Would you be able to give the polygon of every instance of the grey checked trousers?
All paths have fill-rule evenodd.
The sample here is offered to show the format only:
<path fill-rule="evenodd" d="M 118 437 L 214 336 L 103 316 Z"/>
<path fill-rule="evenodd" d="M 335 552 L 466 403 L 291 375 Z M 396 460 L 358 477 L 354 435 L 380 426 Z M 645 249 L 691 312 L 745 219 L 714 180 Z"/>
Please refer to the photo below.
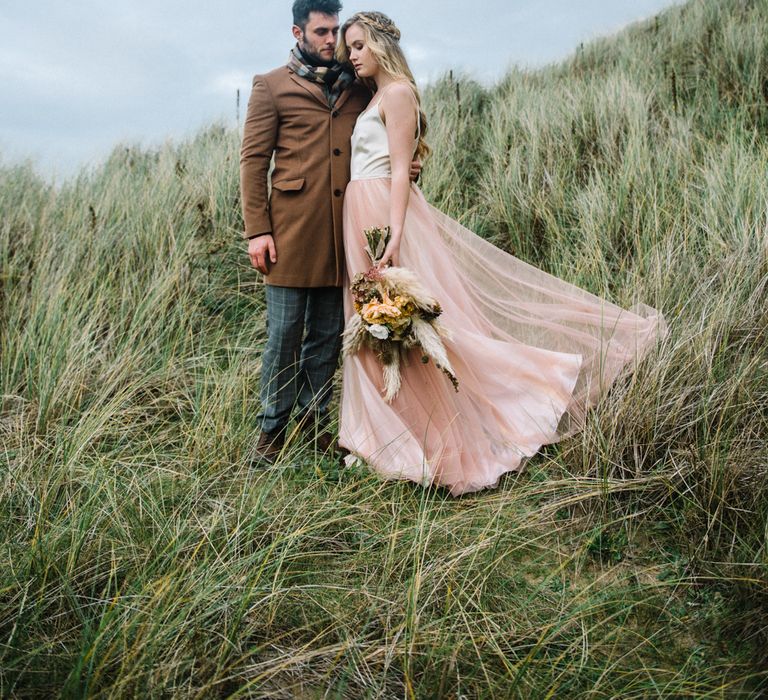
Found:
<path fill-rule="evenodd" d="M 262 430 L 269 433 L 285 428 L 295 410 L 299 420 L 309 415 L 323 427 L 327 422 L 328 406 L 332 396 L 332 378 L 337 367 L 344 323 L 342 293 L 341 287 L 304 288 L 282 287 L 266 285 L 267 317 L 267 342 L 262 356 L 261 393 L 262 410 L 257 419 Z"/>

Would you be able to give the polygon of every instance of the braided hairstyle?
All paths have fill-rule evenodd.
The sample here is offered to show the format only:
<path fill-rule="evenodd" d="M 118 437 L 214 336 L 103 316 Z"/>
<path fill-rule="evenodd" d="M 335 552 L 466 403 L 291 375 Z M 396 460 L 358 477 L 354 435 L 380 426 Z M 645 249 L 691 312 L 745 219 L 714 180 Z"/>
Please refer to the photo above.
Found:
<path fill-rule="evenodd" d="M 349 51 L 346 41 L 346 31 L 354 24 L 359 25 L 364 33 L 367 45 L 382 70 L 393 79 L 409 83 L 419 108 L 419 139 L 416 150 L 417 157 L 421 159 L 429 153 L 429 148 L 424 138 L 427 128 L 427 121 L 421 106 L 421 98 L 411 71 L 399 43 L 401 32 L 387 15 L 380 12 L 371 11 L 369 12 L 358 12 L 345 21 L 341 28 L 337 49 L 337 59 L 343 63 L 349 63 Z M 362 79 L 372 89 L 376 89 L 373 81 Z"/>
<path fill-rule="evenodd" d="M 355 14 L 344 23 L 345 27 L 350 26 L 355 22 L 376 32 L 386 34 L 391 37 L 395 41 L 399 41 L 401 36 L 401 32 L 390 18 L 383 13 L 374 11 L 368 12 L 360 12 Z"/>

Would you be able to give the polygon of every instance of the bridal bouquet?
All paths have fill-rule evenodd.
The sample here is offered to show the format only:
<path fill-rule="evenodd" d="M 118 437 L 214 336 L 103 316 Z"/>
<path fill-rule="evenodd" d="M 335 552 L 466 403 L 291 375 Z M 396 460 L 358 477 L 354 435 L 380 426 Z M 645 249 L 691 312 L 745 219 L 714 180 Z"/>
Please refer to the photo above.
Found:
<path fill-rule="evenodd" d="M 350 288 L 356 313 L 349 321 L 343 335 L 343 353 L 345 357 L 355 354 L 363 345 L 371 348 L 382 362 L 386 402 L 391 402 L 397 394 L 401 385 L 400 367 L 402 354 L 415 346 L 422 350 L 422 362 L 427 363 L 431 357 L 437 366 L 450 380 L 458 392 L 458 382 L 449 361 L 442 339 L 449 335 L 438 319 L 442 310 L 437 300 L 429 294 L 412 271 L 398 267 L 379 269 L 376 265 L 383 254 L 391 234 L 390 226 L 382 228 L 374 227 L 363 230 L 367 243 L 365 249 L 373 266 L 366 272 L 355 275 Z"/>

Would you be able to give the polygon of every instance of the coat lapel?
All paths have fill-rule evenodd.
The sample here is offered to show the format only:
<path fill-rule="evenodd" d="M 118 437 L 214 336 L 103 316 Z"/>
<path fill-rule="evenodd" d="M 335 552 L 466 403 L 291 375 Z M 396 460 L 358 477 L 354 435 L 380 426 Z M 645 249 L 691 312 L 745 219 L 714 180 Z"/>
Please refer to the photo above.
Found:
<path fill-rule="evenodd" d="M 327 108 L 328 108 L 328 102 L 319 84 L 308 80 L 297 75 L 293 71 L 289 70 L 289 75 L 292 80 L 308 92 Z"/>
<path fill-rule="evenodd" d="M 339 110 L 348 99 L 354 87 L 350 85 L 348 88 L 343 91 L 337 100 L 334 109 Z"/>
<path fill-rule="evenodd" d="M 363 100 L 366 105 L 370 100 L 372 96 L 370 92 L 360 82 L 356 80 L 343 91 L 336 103 L 335 108 L 340 109 L 352 95 L 357 94 Z"/>

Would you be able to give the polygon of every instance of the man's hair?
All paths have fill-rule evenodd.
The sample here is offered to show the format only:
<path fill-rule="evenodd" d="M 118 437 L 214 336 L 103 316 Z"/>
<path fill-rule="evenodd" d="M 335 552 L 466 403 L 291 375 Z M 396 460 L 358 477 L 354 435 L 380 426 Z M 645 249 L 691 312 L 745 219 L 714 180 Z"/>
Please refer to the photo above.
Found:
<path fill-rule="evenodd" d="M 293 23 L 298 26 L 304 31 L 311 12 L 318 12 L 327 15 L 338 15 L 342 8 L 342 3 L 338 0 L 295 0 L 292 7 L 293 15 Z"/>

